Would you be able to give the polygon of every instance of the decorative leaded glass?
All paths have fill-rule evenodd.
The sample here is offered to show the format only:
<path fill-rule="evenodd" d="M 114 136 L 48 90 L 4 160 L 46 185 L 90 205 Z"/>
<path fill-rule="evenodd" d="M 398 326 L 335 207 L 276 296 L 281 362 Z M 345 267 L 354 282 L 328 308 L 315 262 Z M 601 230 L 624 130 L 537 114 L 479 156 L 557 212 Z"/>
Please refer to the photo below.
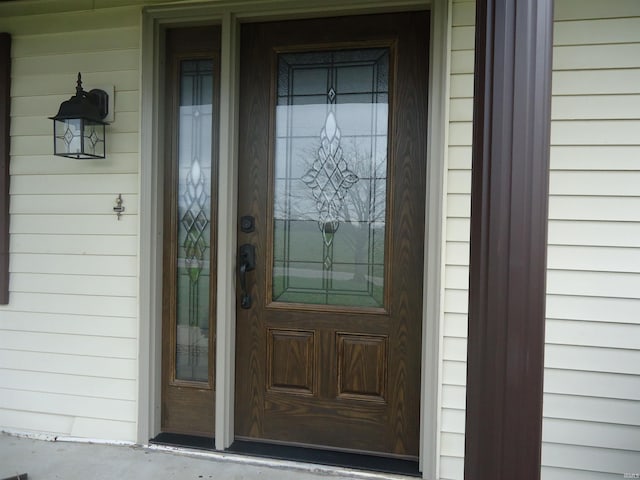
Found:
<path fill-rule="evenodd" d="M 212 101 L 212 82 L 213 66 L 210 60 L 181 61 L 178 151 L 178 238 L 176 320 L 176 378 L 181 380 L 208 381 L 210 290 L 210 269 L 211 165 Z"/>
<path fill-rule="evenodd" d="M 273 287 L 273 301 L 331 305 L 383 307 L 386 198 L 389 69 L 389 52 L 387 48 L 360 49 L 279 54 L 278 62 L 275 153 Z"/>

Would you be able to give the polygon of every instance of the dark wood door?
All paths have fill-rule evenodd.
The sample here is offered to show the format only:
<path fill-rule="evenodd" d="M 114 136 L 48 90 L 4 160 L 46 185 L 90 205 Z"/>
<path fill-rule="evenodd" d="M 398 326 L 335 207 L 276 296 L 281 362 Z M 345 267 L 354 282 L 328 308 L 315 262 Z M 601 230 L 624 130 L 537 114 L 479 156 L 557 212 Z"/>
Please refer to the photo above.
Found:
<path fill-rule="evenodd" d="M 413 12 L 406 13 L 242 25 L 241 38 L 238 245 L 247 254 L 239 259 L 236 376 L 236 438 L 364 452 L 411 458 L 418 457 L 419 429 L 423 253 L 427 120 L 428 12 Z"/>
<path fill-rule="evenodd" d="M 216 256 L 217 152 L 220 28 L 213 26 L 169 29 L 166 35 L 165 120 L 163 271 L 162 387 L 161 430 L 166 432 L 213 437 L 214 430 L 215 393 L 214 389 Z"/>

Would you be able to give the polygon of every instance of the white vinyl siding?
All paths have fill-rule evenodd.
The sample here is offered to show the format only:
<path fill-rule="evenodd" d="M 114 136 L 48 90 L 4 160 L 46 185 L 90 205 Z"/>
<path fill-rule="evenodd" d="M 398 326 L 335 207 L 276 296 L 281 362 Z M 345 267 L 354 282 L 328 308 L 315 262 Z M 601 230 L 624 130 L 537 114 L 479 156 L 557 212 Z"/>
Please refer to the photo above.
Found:
<path fill-rule="evenodd" d="M 589 480 L 622 478 L 624 473 L 640 473 L 640 2 L 633 0 L 596 1 L 556 0 L 555 12 L 547 298 L 542 476 L 544 480 Z M 473 82 L 474 2 L 452 1 L 451 59 L 452 63 L 447 188 L 443 371 L 442 391 L 440 479 L 459 479 L 463 478 L 466 338 L 471 160 L 471 133 Z"/>
<path fill-rule="evenodd" d="M 11 182 L 10 304 L 0 310 L 0 430 L 30 431 L 54 435 L 129 441 L 136 441 L 137 390 L 138 192 L 139 67 L 140 7 L 126 7 L 0 19 L 0 30 L 12 33 Z M 73 95 L 77 72 L 81 72 L 85 89 L 107 85 L 115 87 L 115 122 L 107 128 L 107 158 L 103 160 L 73 160 L 52 156 L 52 121 L 47 118 L 56 114 L 60 103 Z M 118 221 L 112 210 L 117 194 L 122 194 L 126 212 Z"/>

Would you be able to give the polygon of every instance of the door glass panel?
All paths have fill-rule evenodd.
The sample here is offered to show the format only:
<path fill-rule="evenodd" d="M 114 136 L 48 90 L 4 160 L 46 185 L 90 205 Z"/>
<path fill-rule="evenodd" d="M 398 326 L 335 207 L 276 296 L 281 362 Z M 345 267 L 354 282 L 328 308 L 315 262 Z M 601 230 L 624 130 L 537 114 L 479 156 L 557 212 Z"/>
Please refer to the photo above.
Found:
<path fill-rule="evenodd" d="M 364 49 L 280 54 L 278 58 L 274 177 L 274 214 L 272 300 L 282 302 L 371 307 L 383 307 L 387 181 L 389 48 L 368 48 Z"/>
<path fill-rule="evenodd" d="M 181 62 L 178 147 L 178 207 L 177 230 L 178 240 L 176 319 L 176 379 L 208 382 L 210 291 L 210 268 L 211 170 L 213 65 L 211 60 L 190 60 Z"/>

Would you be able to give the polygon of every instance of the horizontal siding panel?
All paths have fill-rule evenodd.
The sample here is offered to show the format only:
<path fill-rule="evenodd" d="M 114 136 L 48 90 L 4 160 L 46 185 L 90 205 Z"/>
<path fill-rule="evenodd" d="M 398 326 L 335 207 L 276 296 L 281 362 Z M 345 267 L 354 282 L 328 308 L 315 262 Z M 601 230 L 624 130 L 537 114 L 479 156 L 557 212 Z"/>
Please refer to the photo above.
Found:
<path fill-rule="evenodd" d="M 442 358 L 445 360 L 450 360 L 464 362 L 467 358 L 467 342 L 466 338 L 459 338 L 445 337 L 443 341 L 443 349 Z"/>
<path fill-rule="evenodd" d="M 597 347 L 589 347 L 545 344 L 545 366 L 557 369 L 577 370 L 636 375 L 640 375 L 640 350 L 620 349 Z"/>
<path fill-rule="evenodd" d="M 10 248 L 10 254 L 62 254 L 87 255 L 132 256 L 137 255 L 138 243 L 138 237 L 134 235 L 48 235 L 26 234 L 12 234 Z"/>
<path fill-rule="evenodd" d="M 48 413 L 80 417 L 88 417 L 109 420 L 134 421 L 136 413 L 135 402 L 131 401 L 91 397 L 82 397 L 49 393 L 12 390 L 0 387 L 0 408 L 27 411 Z"/>
<path fill-rule="evenodd" d="M 469 264 L 470 244 L 467 238 L 467 241 L 450 241 L 446 243 L 445 261 L 447 265 L 457 265 L 468 266 Z"/>
<path fill-rule="evenodd" d="M 452 28 L 451 39 L 451 50 L 473 50 L 475 43 L 475 30 L 474 26 L 455 26 Z"/>
<path fill-rule="evenodd" d="M 464 434 L 465 430 L 465 410 L 458 410 L 446 409 L 442 411 L 441 424 L 441 430 L 444 432 L 453 433 Z"/>
<path fill-rule="evenodd" d="M 614 2 L 603 2 L 599 0 L 556 0 L 554 7 L 554 21 L 566 20 L 597 18 L 614 18 L 623 17 L 640 16 L 640 4 L 635 0 L 617 0 Z"/>
<path fill-rule="evenodd" d="M 444 360 L 443 363 L 442 383 L 446 385 L 466 386 L 466 362 L 462 361 Z"/>
<path fill-rule="evenodd" d="M 89 25 L 92 31 L 125 27 L 137 27 L 140 23 L 141 8 L 138 6 L 95 10 L 89 9 L 77 12 L 51 13 L 36 15 L 30 15 L 7 18 L 0 17 L 0 30 L 12 32 L 18 32 L 22 35 L 85 31 Z M 33 5 L 37 12 L 42 12 L 40 3 Z"/>
<path fill-rule="evenodd" d="M 137 380 L 128 380 L 108 378 L 93 376 L 81 376 L 47 373 L 19 370 L 0 369 L 0 376 L 2 387 L 11 390 L 35 391 L 39 392 L 60 394 L 91 398 L 92 397 L 135 401 L 137 396 Z"/>
<path fill-rule="evenodd" d="M 582 171 L 551 171 L 550 176 L 549 190 L 551 195 L 583 195 L 596 196 L 600 195 L 611 196 L 640 196 L 640 170 L 636 171 L 626 171 L 622 172 L 614 171 L 600 171 L 596 172 Z M 638 122 L 638 132 L 640 132 L 640 122 Z"/>
<path fill-rule="evenodd" d="M 475 2 L 455 2 L 452 6 L 452 24 L 454 27 L 459 26 L 471 26 L 475 24 Z"/>
<path fill-rule="evenodd" d="M 589 471 L 546 466 L 546 461 L 543 453 L 543 465 L 541 469 L 541 480 L 620 480 L 620 473 L 609 473 L 593 471 Z M 552 448 L 553 444 L 549 447 Z"/>
<path fill-rule="evenodd" d="M 90 195 L 119 193 L 126 194 L 138 194 L 138 174 L 120 174 L 94 175 L 88 174 L 76 175 L 62 174 L 60 175 L 19 175 L 11 178 L 11 195 L 36 195 L 59 194 L 63 195 L 76 194 Z"/>
<path fill-rule="evenodd" d="M 553 444 L 543 443 L 543 461 L 545 465 L 582 470 L 590 470 L 596 472 L 610 472 L 618 475 L 618 478 L 622 478 L 623 473 L 633 473 L 640 472 L 640 457 L 637 452 L 620 450 L 572 445 Z"/>
<path fill-rule="evenodd" d="M 36 314 L 32 313 L 5 310 L 0 317 L 0 330 L 8 330 L 94 336 L 119 337 L 137 339 L 138 323 L 136 318 L 116 317 L 107 318 L 99 316 L 75 315 L 40 313 Z M 24 367 L 20 361 L 14 365 Z"/>
<path fill-rule="evenodd" d="M 548 393 L 590 397 L 636 401 L 640 401 L 640 376 L 634 375 L 568 370 L 546 368 L 544 382 L 544 391 Z"/>
<path fill-rule="evenodd" d="M 603 45 L 590 45 L 564 46 L 554 47 L 553 52 L 553 70 L 585 70 L 607 68 L 605 69 L 637 68 L 639 64 L 638 59 L 640 56 L 640 44 L 629 44 Z"/>
<path fill-rule="evenodd" d="M 451 98 L 449 106 L 449 118 L 451 122 L 471 122 L 473 117 L 473 98 Z"/>
<path fill-rule="evenodd" d="M 22 35 L 18 34 L 13 37 L 13 57 L 21 57 L 53 55 L 63 52 L 93 52 L 109 50 L 122 50 L 140 48 L 140 30 L 137 25 L 123 28 L 111 28 L 108 32 L 97 30 L 89 30 L 40 35 Z"/>
<path fill-rule="evenodd" d="M 447 190 L 449 195 L 456 194 L 470 194 L 471 186 L 471 170 L 450 170 L 447 175 Z"/>
<path fill-rule="evenodd" d="M 636 63 L 636 68 L 625 69 L 588 70 L 574 71 L 570 70 L 553 72 L 552 77 L 552 95 L 585 95 L 608 94 L 635 94 L 639 93 L 640 78 L 640 69 Z"/>
<path fill-rule="evenodd" d="M 42 74 L 13 76 L 11 85 L 12 105 L 11 115 L 15 115 L 15 111 L 35 114 L 39 98 L 52 95 L 73 96 L 77 74 L 67 72 L 56 74 L 47 71 L 44 82 Z M 113 70 L 98 73 L 82 71 L 83 84 L 87 86 L 110 85 L 114 86 L 117 99 L 114 106 L 116 112 L 123 111 L 136 111 L 140 108 L 138 101 L 130 102 L 134 98 L 138 99 L 137 94 L 140 84 L 140 74 L 138 70 Z M 137 97 L 130 97 L 122 96 L 126 93 L 133 93 Z"/>
<path fill-rule="evenodd" d="M 0 368 L 11 369 L 19 369 L 23 370 L 85 376 L 99 376 L 106 378 L 133 380 L 137 379 L 137 362 L 135 358 L 100 357 L 89 355 L 71 355 L 67 353 L 56 353 L 10 350 L 0 349 Z"/>
<path fill-rule="evenodd" d="M 598 347 L 635 350 L 640 351 L 640 318 L 637 324 L 619 324 L 595 322 L 582 322 L 550 319 L 546 321 L 545 340 L 547 344 Z"/>
<path fill-rule="evenodd" d="M 452 51 L 450 59 L 451 64 L 450 66 L 452 74 L 472 74 L 474 66 L 474 50 L 460 50 L 458 51 Z"/>
<path fill-rule="evenodd" d="M 447 161 L 449 170 L 471 170 L 471 161 L 472 155 L 471 150 L 471 146 L 448 146 L 448 156 Z"/>
<path fill-rule="evenodd" d="M 460 409 L 464 410 L 466 403 L 466 390 L 465 386 L 442 385 L 442 409 L 450 408 L 455 409 Z"/>
<path fill-rule="evenodd" d="M 549 218 L 559 220 L 593 220 L 616 221 L 627 221 L 640 222 L 640 197 L 602 196 L 598 197 L 582 196 L 562 196 L 554 195 L 549 198 Z M 460 208 L 457 212 L 461 213 L 463 212 Z M 458 198 L 458 202 L 463 201 Z"/>
<path fill-rule="evenodd" d="M 112 440 L 120 440 L 134 442 L 137 438 L 137 429 L 135 421 L 115 421 L 111 419 L 107 420 L 94 418 L 76 417 L 74 420 L 70 435 L 74 437 L 87 438 L 94 438 Z"/>
<path fill-rule="evenodd" d="M 49 433 L 55 435 L 69 435 L 74 417 L 36 412 L 30 412 L 0 408 L 0 425 L 3 430 L 13 430 L 20 432 L 30 431 L 38 434 L 45 433 Z"/>
<path fill-rule="evenodd" d="M 554 30 L 553 39 L 554 45 L 579 45 L 602 44 L 629 43 L 635 42 L 640 43 L 640 17 L 630 18 L 602 18 L 596 19 L 556 22 L 554 25 Z"/>
<path fill-rule="evenodd" d="M 572 96 L 556 96 L 552 98 L 552 120 L 601 120 L 640 119 L 640 95 L 574 95 Z M 456 105 L 457 109 L 467 108 L 466 105 Z M 467 100 L 458 99 L 457 102 L 462 102 Z"/>
<path fill-rule="evenodd" d="M 10 262 L 10 270 L 17 273 L 50 274 L 85 275 L 89 276 L 106 277 L 112 276 L 137 278 L 137 258 L 132 256 L 68 255 L 24 254 L 14 254 Z"/>
<path fill-rule="evenodd" d="M 474 86 L 473 81 L 474 77 L 472 73 L 468 73 L 466 74 L 451 74 L 449 78 L 450 78 L 450 98 L 473 98 Z"/>
<path fill-rule="evenodd" d="M 53 154 L 53 147 L 51 135 L 43 135 L 39 136 L 27 136 L 11 137 L 11 149 L 12 155 L 20 155 L 29 156 Z M 137 153 L 139 148 L 139 141 L 137 133 L 113 133 L 107 138 L 106 155 L 107 159 L 113 153 Z"/>
<path fill-rule="evenodd" d="M 449 128 L 449 146 L 470 146 L 472 142 L 472 124 L 469 122 L 456 122 L 454 123 L 450 123 Z"/>
<path fill-rule="evenodd" d="M 108 214 L 113 215 L 113 207 L 115 206 L 117 195 L 112 194 L 92 195 L 65 195 L 61 194 L 49 195 L 41 195 L 37 194 L 23 195 L 12 195 L 10 214 L 67 214 L 71 213 L 78 214 Z M 123 195 L 122 199 L 127 213 L 132 214 L 137 214 L 138 199 L 136 195 Z"/>
<path fill-rule="evenodd" d="M 545 394 L 543 405 L 545 418 L 577 420 L 624 425 L 632 425 L 640 428 L 640 402 L 627 400 L 608 399 L 569 395 Z"/>
<path fill-rule="evenodd" d="M 450 480 L 459 479 L 463 478 L 464 470 L 464 460 L 462 457 L 442 456 L 440 458 L 440 473 L 438 478 L 441 480 Z"/>
<path fill-rule="evenodd" d="M 111 51 L 78 52 L 18 58 L 14 58 L 12 62 L 12 76 L 17 77 L 24 75 L 38 75 L 61 74 L 77 75 L 78 71 L 92 73 L 115 70 L 139 70 L 140 55 L 139 50 L 135 48 L 125 50 Z"/>
<path fill-rule="evenodd" d="M 467 314 L 468 306 L 468 294 L 467 290 L 460 290 L 446 289 L 444 296 L 444 311 L 448 313 Z"/>
<path fill-rule="evenodd" d="M 547 264 L 549 269 L 580 270 L 611 272 L 629 272 L 640 273 L 640 249 L 632 248 L 594 247 L 570 246 L 562 246 L 550 245 L 547 251 Z"/>
<path fill-rule="evenodd" d="M 463 314 L 451 313 L 445 313 L 444 318 L 443 335 L 447 337 L 451 337 L 466 338 L 467 334 L 467 329 L 468 319 L 467 315 Z"/>
<path fill-rule="evenodd" d="M 446 267 L 445 282 L 445 288 L 450 289 L 463 290 L 467 290 L 469 286 L 469 268 L 466 266 L 456 266 L 450 265 Z"/>
<path fill-rule="evenodd" d="M 572 245 L 616 247 L 640 247 L 640 224 L 636 222 L 577 221 L 567 221 L 551 220 L 548 225 L 549 245 Z M 451 232 L 447 231 L 448 239 L 459 241 L 466 241 L 469 237 L 464 238 L 465 233 L 469 232 L 469 228 L 465 231 L 465 220 L 459 219 L 452 219 L 447 221 L 455 231 Z"/>
<path fill-rule="evenodd" d="M 640 428 L 632 426 L 558 419 L 545 419 L 543 425 L 543 442 L 566 444 L 579 446 L 598 447 L 609 449 L 634 450 L 640 445 Z"/>
<path fill-rule="evenodd" d="M 11 273 L 10 291 L 26 293 L 47 293 L 81 295 L 111 296 L 120 297 L 137 297 L 137 277 L 123 277 L 72 275 L 48 274 L 39 273 L 35 274 Z"/>
<path fill-rule="evenodd" d="M 582 320 L 586 320 L 617 323 L 637 323 L 640 316 L 640 300 L 636 299 L 576 296 L 548 294 L 546 298 L 546 313 L 549 318 L 559 319 Z"/>
<path fill-rule="evenodd" d="M 574 170 L 604 170 L 608 171 L 619 170 L 627 170 L 638 171 L 638 158 L 640 158 L 640 146 L 625 146 L 602 145 L 598 146 L 552 146 L 550 150 L 551 169 Z"/>
<path fill-rule="evenodd" d="M 640 275 L 631 273 L 594 272 L 584 271 L 554 270 L 547 272 L 547 293 L 561 295 L 586 296 L 640 299 Z"/>
<path fill-rule="evenodd" d="M 105 337 L 45 333 L 36 332 L 3 331 L 0 337 L 0 348 L 7 350 L 16 350 L 49 353 L 58 353 L 76 356 L 92 356 L 128 359 L 135 359 L 137 350 L 137 340 L 127 338 Z M 99 372 L 105 376 L 105 372 Z"/>
<path fill-rule="evenodd" d="M 89 315 L 99 315 L 107 317 L 113 316 L 126 317 L 136 317 L 138 311 L 136 298 L 126 297 L 115 297 L 80 295 L 71 295 L 11 292 L 11 305 L 13 310 L 26 312 L 30 312 Z"/>
<path fill-rule="evenodd" d="M 136 235 L 138 231 L 137 216 L 125 212 L 119 221 L 113 212 L 109 215 L 14 215 L 11 220 L 11 235 L 15 234 L 74 235 L 94 235 L 99 234 L 111 236 Z"/>
<path fill-rule="evenodd" d="M 640 95 L 623 94 L 625 95 L 575 95 L 553 96 L 552 101 L 552 120 L 636 120 L 640 119 Z M 471 122 L 473 115 L 473 98 L 451 98 L 450 103 L 450 122 Z M 601 128 L 602 124 L 598 123 L 594 128 Z M 579 124 L 577 128 L 583 128 L 583 124 Z"/>
<path fill-rule="evenodd" d="M 441 454 L 447 456 L 464 456 L 464 435 L 456 433 L 443 432 L 441 435 L 441 445 L 440 443 Z"/>
<path fill-rule="evenodd" d="M 464 219 L 450 218 L 446 220 L 446 241 L 463 242 L 469 242 L 470 236 L 470 219 Z"/>
<path fill-rule="evenodd" d="M 640 145 L 640 140 L 637 133 L 640 129 L 640 121 L 632 120 L 622 120 L 594 121 L 575 120 L 573 121 L 552 121 L 551 130 L 551 145 Z"/>
<path fill-rule="evenodd" d="M 20 156 L 11 156 L 10 174 L 16 176 L 23 175 L 64 174 L 68 175 L 83 174 L 101 175 L 108 174 L 137 174 L 138 168 L 139 155 L 134 153 L 109 154 L 107 158 L 99 160 L 83 161 L 61 157 L 52 157 L 52 155 Z"/>

